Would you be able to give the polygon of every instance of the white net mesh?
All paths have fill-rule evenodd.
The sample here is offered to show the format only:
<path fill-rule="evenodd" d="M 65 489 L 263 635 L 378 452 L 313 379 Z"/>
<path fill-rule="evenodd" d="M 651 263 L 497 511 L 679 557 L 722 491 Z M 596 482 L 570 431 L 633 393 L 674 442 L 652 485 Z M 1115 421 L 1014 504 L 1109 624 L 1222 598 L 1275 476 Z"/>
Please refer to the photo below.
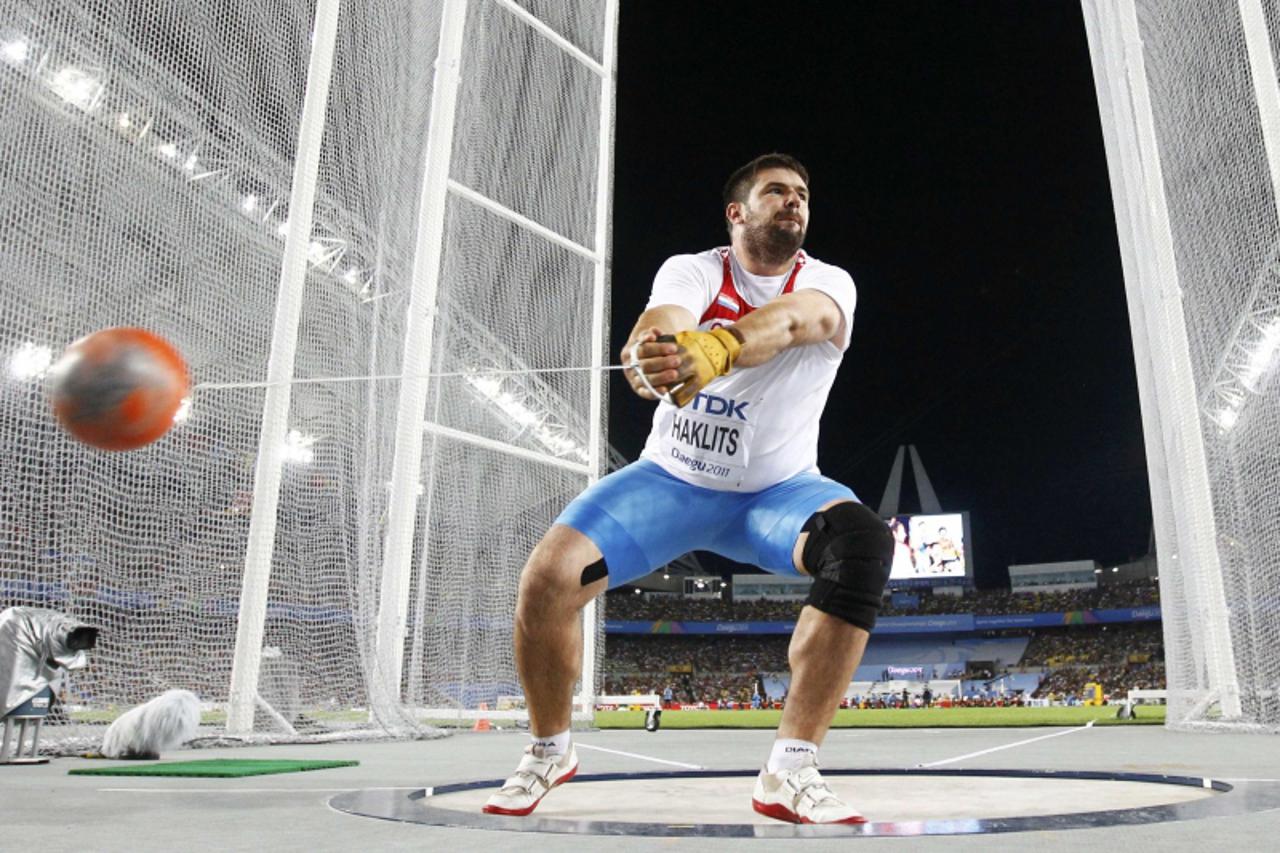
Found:
<path fill-rule="evenodd" d="M 1280 471 L 1274 453 L 1280 438 L 1280 406 L 1275 367 L 1280 341 L 1280 224 L 1276 176 L 1280 175 L 1280 95 L 1273 60 L 1278 9 L 1260 2 L 1181 4 L 1125 0 L 1084 0 L 1109 161 L 1132 319 L 1156 526 L 1168 678 L 1169 726 L 1280 730 L 1280 577 L 1273 565 L 1280 542 Z"/>
<path fill-rule="evenodd" d="M 525 4 L 553 33 L 539 30 L 508 0 L 450 4 L 364 0 L 342 3 L 322 142 L 293 375 L 303 381 L 292 388 L 263 634 L 257 693 L 297 731 L 366 726 L 377 681 L 397 699 L 375 721 L 396 732 L 518 692 L 510 648 L 517 573 L 531 547 L 564 504 L 604 468 L 602 440 L 592 458 L 592 427 L 603 435 L 603 373 L 482 374 L 429 381 L 421 471 L 411 495 L 392 495 L 399 381 L 375 378 L 401 374 L 410 293 L 426 273 L 414 270 L 442 8 L 466 9 L 451 179 L 515 212 L 489 209 L 457 189 L 430 188 L 447 207 L 429 367 L 432 372 L 582 367 L 605 358 L 589 333 L 607 254 L 597 194 L 608 193 L 611 132 L 613 16 L 606 1 Z M 160 333 L 184 352 L 197 383 L 243 385 L 266 379 L 315 13 L 311 0 L 193 4 L 171 0 L 0 0 L 0 212 L 7 236 L 0 248 L 0 350 L 7 369 L 0 386 L 0 605 L 50 605 L 103 628 L 89 667 L 70 678 L 67 701 L 77 717 L 97 719 L 172 687 L 191 689 L 215 707 L 228 701 L 265 393 L 262 386 L 196 389 L 189 418 L 151 448 L 113 455 L 77 444 L 53 425 L 40 374 L 66 343 L 102 327 L 138 324 Z M 417 506 L 400 672 L 374 663 L 388 508 L 407 498 Z M 522 216 L 556 232 L 550 236 L 511 221 Z"/>

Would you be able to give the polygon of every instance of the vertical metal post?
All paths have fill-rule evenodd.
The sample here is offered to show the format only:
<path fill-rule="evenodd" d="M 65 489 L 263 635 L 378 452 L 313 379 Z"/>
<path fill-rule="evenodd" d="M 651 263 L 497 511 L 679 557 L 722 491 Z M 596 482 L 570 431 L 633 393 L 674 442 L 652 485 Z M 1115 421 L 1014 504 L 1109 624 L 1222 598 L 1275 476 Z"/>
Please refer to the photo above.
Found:
<path fill-rule="evenodd" d="M 423 427 L 433 342 L 434 320 L 443 251 L 444 225 L 467 6 L 467 0 L 445 0 L 426 142 L 424 176 L 422 183 L 396 425 L 392 481 L 383 559 L 376 645 L 376 667 L 370 687 L 373 717 L 387 723 L 394 719 L 400 699 L 408 598 L 423 449 Z"/>
<path fill-rule="evenodd" d="M 604 411 L 603 389 L 605 373 L 601 370 L 609 356 L 606 351 L 604 304 L 610 277 L 608 246 L 611 196 L 616 53 L 617 0 L 607 0 L 604 27 L 601 85 L 597 168 L 594 249 L 599 256 L 594 272 L 592 300 L 592 366 L 597 369 L 592 375 L 589 404 L 591 415 L 588 437 L 588 453 L 593 471 L 588 482 L 595 483 L 603 472 L 607 455 L 602 430 Z M 594 707 L 596 677 L 598 602 L 592 599 L 583 610 L 583 660 L 581 690 L 585 716 L 590 717 Z"/>
<path fill-rule="evenodd" d="M 1143 403 L 1154 402 L 1157 410 L 1144 409 L 1144 419 L 1158 419 L 1163 452 L 1160 456 L 1168 467 L 1168 480 L 1177 528 L 1177 547 L 1160 543 L 1161 575 L 1169 568 L 1187 580 L 1189 616 L 1193 625 L 1191 645 L 1202 652 L 1208 689 L 1205 702 L 1218 700 L 1224 718 L 1239 718 L 1241 707 L 1216 531 L 1216 519 L 1201 424 L 1175 252 L 1136 9 L 1132 0 L 1117 0 L 1117 17 L 1123 42 L 1127 89 L 1141 174 L 1136 177 L 1145 203 L 1126 212 L 1132 227 L 1144 229 L 1138 240 L 1150 249 L 1152 268 L 1127 282 L 1141 291 L 1137 301 L 1145 315 L 1142 324 L 1135 323 L 1135 333 L 1145 330 L 1148 340 L 1162 342 L 1168 357 L 1152 374 L 1155 393 L 1144 395 Z"/>
<path fill-rule="evenodd" d="M 252 732 L 276 528 L 279 492 L 296 351 L 296 341 L 306 275 L 319 159 L 335 47 L 340 0 L 319 0 L 316 7 L 312 46 L 290 194 L 289 213 L 267 372 L 267 380 L 255 472 L 252 510 L 247 545 L 229 697 L 227 729 L 232 735 Z"/>

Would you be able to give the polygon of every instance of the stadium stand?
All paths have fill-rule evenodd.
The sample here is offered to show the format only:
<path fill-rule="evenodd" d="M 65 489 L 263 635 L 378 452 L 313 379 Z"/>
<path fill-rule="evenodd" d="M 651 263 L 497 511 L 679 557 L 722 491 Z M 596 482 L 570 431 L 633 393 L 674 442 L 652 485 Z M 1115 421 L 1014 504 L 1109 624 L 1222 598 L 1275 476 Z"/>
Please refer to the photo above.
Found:
<path fill-rule="evenodd" d="M 1090 590 L 1014 594 L 1006 591 L 970 591 L 963 596 L 935 595 L 926 590 L 912 592 L 918 596 L 919 607 L 895 608 L 887 600 L 881 613 L 886 616 L 972 613 L 981 615 L 1056 612 L 1150 606 L 1160 603 L 1157 582 L 1144 580 L 1109 585 Z M 738 602 L 725 599 L 676 597 L 635 593 L 634 589 L 625 588 L 607 595 L 606 611 L 609 618 L 628 620 L 757 621 L 794 620 L 803 605 L 803 601 L 779 601 L 761 600 Z"/>
<path fill-rule="evenodd" d="M 1159 622 L 1140 624 L 1076 625 L 964 635 L 912 636 L 874 635 L 853 681 L 860 684 L 882 684 L 894 676 L 888 668 L 919 669 L 921 681 L 913 682 L 917 704 L 926 679 L 963 679 L 956 705 L 1012 704 L 1032 700 L 1068 704 L 1080 702 L 1086 683 L 1100 683 L 1104 693 L 1121 698 L 1130 690 L 1164 687 L 1163 639 Z M 789 680 L 786 634 L 610 634 L 606 639 L 605 673 L 607 693 L 659 693 L 669 703 L 743 708 L 783 699 Z M 907 613 L 1040 613 L 1159 605 L 1156 584 L 1142 581 L 1096 590 L 1028 595 L 978 591 L 961 597 L 920 595 L 921 609 Z M 609 595 L 605 611 L 609 620 L 669 620 L 682 623 L 701 622 L 791 621 L 797 617 L 800 603 L 770 601 L 734 602 L 713 599 L 651 598 L 631 593 Z M 871 696 L 871 708 L 878 702 L 898 702 L 897 697 Z"/>

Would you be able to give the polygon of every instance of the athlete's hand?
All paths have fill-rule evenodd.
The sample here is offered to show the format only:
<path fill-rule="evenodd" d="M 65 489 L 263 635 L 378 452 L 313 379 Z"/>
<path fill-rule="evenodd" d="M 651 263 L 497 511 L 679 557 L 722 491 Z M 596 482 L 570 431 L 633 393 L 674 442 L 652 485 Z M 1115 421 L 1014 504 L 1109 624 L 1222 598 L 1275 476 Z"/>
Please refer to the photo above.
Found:
<path fill-rule="evenodd" d="M 662 330 L 655 326 L 645 330 L 626 344 L 621 353 L 621 361 L 627 368 L 624 372 L 634 392 L 643 399 L 656 400 L 669 392 L 670 386 L 688 375 L 687 371 L 682 375 L 681 370 L 683 360 L 679 354 L 679 347 L 671 336 L 664 336 Z M 644 380 L 639 374 L 644 373 Z"/>
<path fill-rule="evenodd" d="M 696 397 L 698 392 L 715 378 L 728 374 L 743 347 L 739 333 L 729 328 L 715 328 L 708 332 L 696 331 L 685 331 L 678 333 L 675 338 L 682 364 L 677 370 L 679 382 L 671 389 L 672 403 L 681 408 Z"/>

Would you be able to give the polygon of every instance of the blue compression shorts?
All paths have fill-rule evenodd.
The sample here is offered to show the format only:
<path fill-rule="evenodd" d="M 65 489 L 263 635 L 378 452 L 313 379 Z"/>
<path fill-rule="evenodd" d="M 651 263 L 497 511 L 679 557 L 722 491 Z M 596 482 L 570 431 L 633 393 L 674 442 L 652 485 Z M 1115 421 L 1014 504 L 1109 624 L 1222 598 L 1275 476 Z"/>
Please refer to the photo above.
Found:
<path fill-rule="evenodd" d="M 858 500 L 850 489 L 820 474 L 799 474 L 759 492 L 747 493 L 707 489 L 681 481 L 650 460 L 639 460 L 603 478 L 575 498 L 555 520 L 584 534 L 601 550 L 609 572 L 610 589 L 637 579 L 693 550 L 706 550 L 777 574 L 798 575 L 792 560 L 794 545 L 808 519 L 823 505 L 838 500 Z"/>

